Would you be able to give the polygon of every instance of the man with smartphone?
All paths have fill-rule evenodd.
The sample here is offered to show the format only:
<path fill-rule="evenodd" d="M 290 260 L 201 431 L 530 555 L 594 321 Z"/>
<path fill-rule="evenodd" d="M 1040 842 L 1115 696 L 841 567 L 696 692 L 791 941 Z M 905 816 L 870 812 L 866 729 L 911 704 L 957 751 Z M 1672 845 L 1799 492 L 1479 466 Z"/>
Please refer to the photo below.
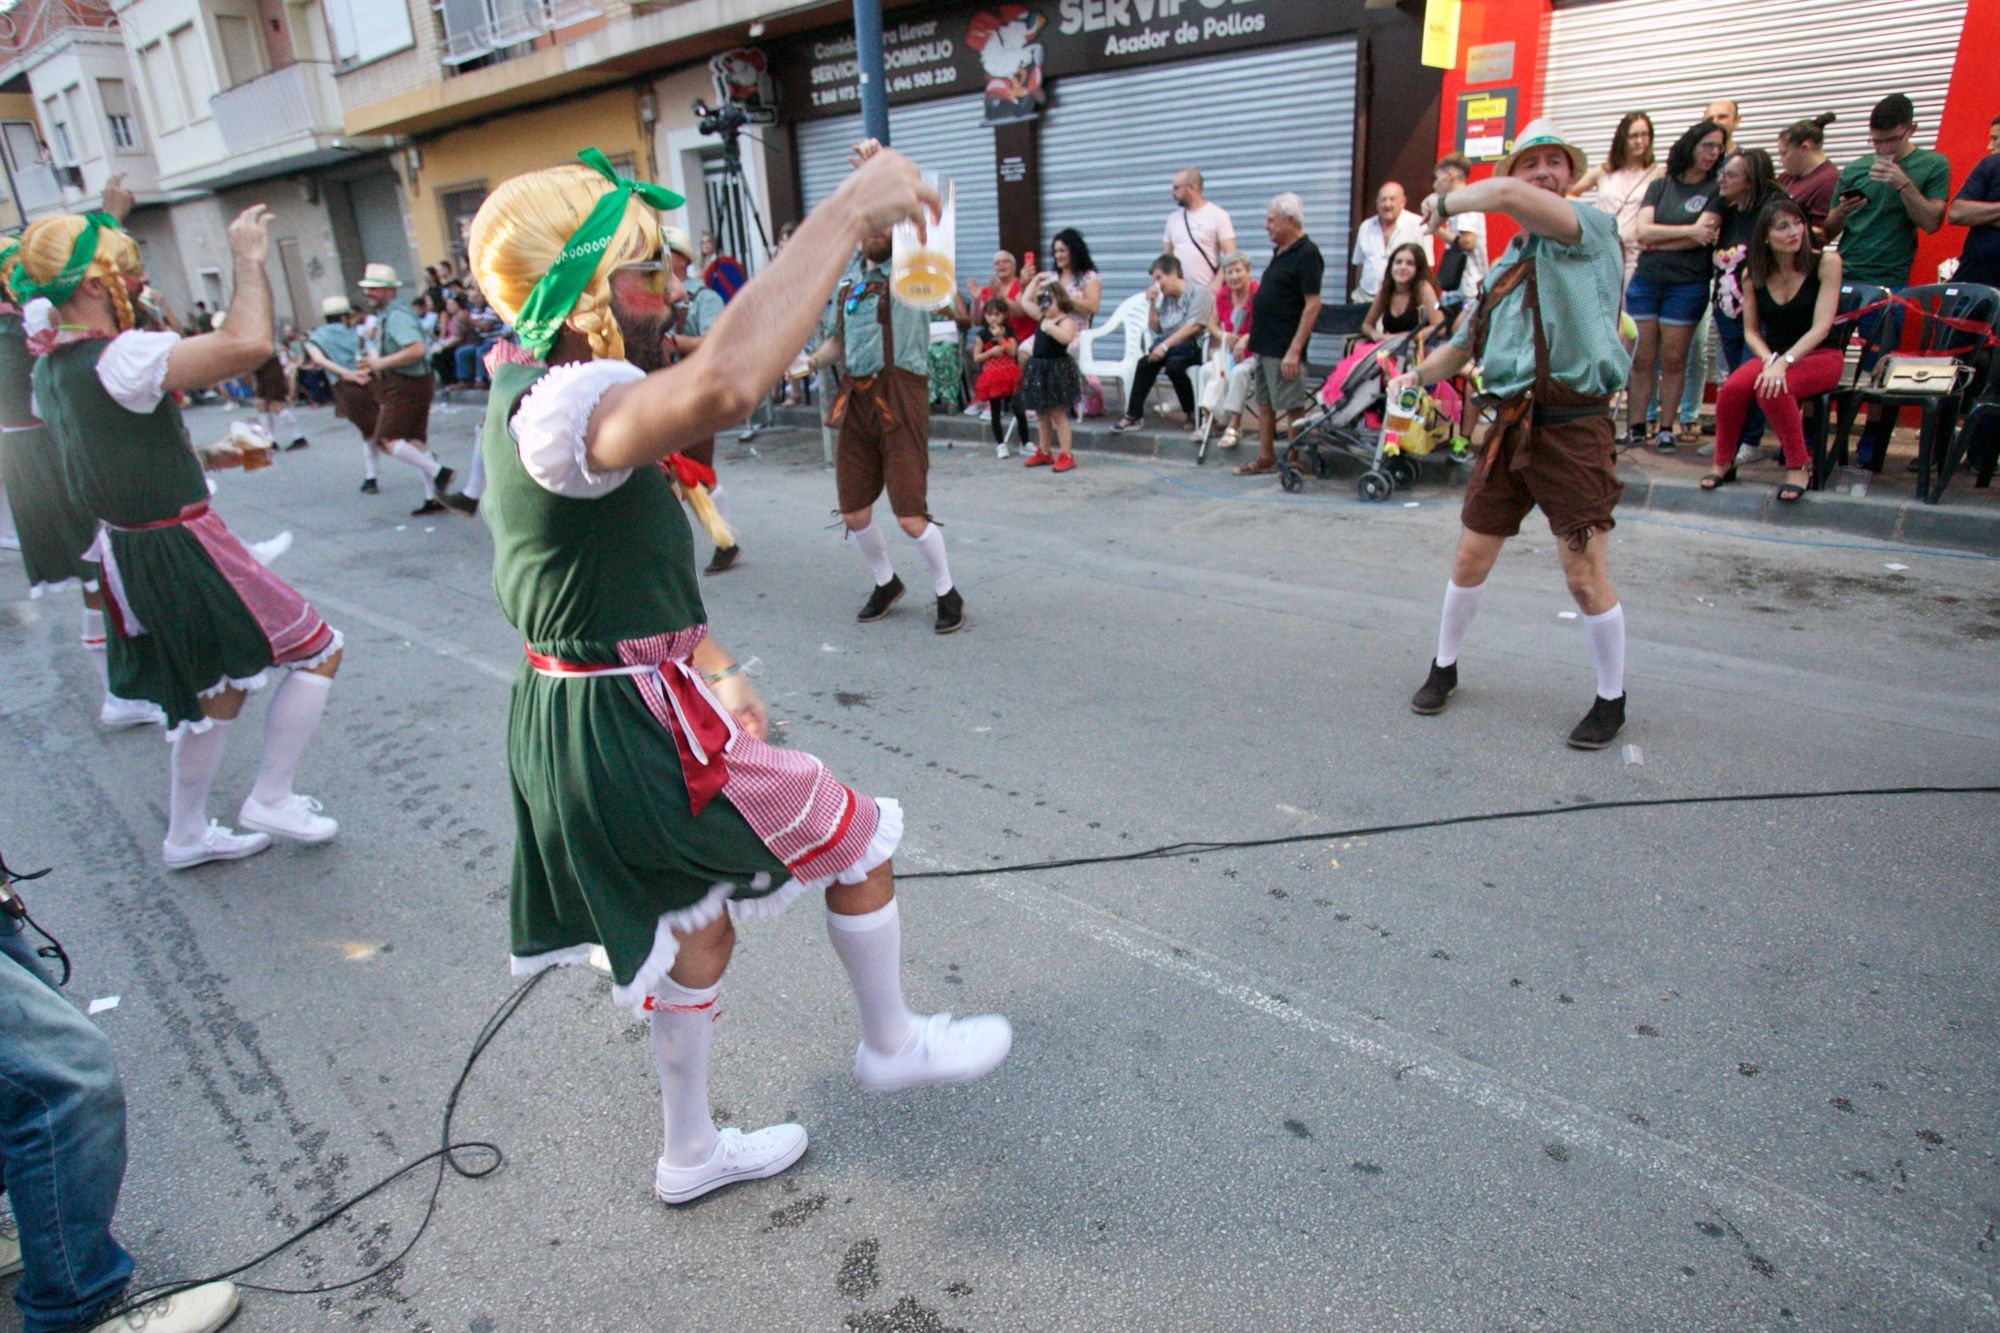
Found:
<path fill-rule="evenodd" d="M 1835 206 L 1828 212 L 1825 228 L 1827 242 L 1839 241 L 1844 280 L 1899 289 L 1909 284 L 1920 232 L 1936 232 L 1944 221 L 1949 190 L 1949 162 L 1943 154 L 1915 146 L 1915 111 L 1909 97 L 1899 93 L 1883 98 L 1870 113 L 1869 129 L 1872 152 L 1847 164 L 1838 175 Z M 1872 409 L 1855 453 L 1856 465 L 1878 471 L 1892 423 L 1879 409 Z M 1870 344 L 1883 311 L 1864 317 L 1858 327 L 1865 348 Z M 1864 351 L 1863 370 L 1872 369 L 1873 357 Z"/>

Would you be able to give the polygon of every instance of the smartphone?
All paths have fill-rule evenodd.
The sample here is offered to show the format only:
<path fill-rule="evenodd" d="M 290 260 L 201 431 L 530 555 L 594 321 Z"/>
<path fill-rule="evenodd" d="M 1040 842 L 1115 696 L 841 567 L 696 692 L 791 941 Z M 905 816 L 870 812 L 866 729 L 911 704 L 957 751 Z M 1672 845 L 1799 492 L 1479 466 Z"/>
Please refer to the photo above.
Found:
<path fill-rule="evenodd" d="M 1862 206 L 1868 202 L 1868 195 L 1863 191 L 1856 188 L 1840 192 L 1838 198 L 1840 203 L 1850 207 Z"/>

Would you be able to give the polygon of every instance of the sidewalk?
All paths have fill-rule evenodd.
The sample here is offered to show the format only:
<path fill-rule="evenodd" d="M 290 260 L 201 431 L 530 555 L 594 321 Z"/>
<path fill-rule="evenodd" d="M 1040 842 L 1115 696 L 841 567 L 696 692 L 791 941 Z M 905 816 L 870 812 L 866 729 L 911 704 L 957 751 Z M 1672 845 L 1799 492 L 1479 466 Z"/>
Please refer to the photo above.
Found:
<path fill-rule="evenodd" d="M 1898 431 L 1883 472 L 1870 480 L 1870 493 L 1859 497 L 1837 490 L 1812 492 L 1796 505 L 1780 504 L 1774 495 L 1784 473 L 1768 446 L 1765 461 L 1742 467 L 1738 484 L 1703 493 L 1697 483 L 1710 469 L 1711 436 L 1667 456 L 1636 448 L 1621 457 L 1619 473 L 1626 486 L 1620 510 L 1763 522 L 1786 528 L 1830 530 L 1872 539 L 2000 555 L 2000 486 L 1978 489 L 1970 472 L 1961 466 L 1939 505 L 1926 505 L 1915 499 L 1915 478 L 1904 467 L 1915 455 L 1914 434 Z M 1080 421 L 1074 431 L 1078 450 L 1111 453 L 1194 466 L 1196 443 L 1183 431 L 1160 424 L 1113 434 L 1108 418 Z M 931 418 L 932 439 L 992 447 L 987 418 L 938 413 Z M 1462 486 L 1463 471 L 1447 462 L 1424 461 L 1417 494 Z M 1204 470 L 1220 476 L 1230 476 L 1238 463 L 1255 456 L 1254 435 L 1228 453 L 1211 446 Z M 1332 476 L 1306 484 L 1352 495 L 1359 465 L 1336 458 Z M 782 408 L 775 415 L 779 425 L 811 429 L 819 424 L 816 408 Z M 1241 484 L 1276 486 L 1275 478 L 1243 478 Z"/>

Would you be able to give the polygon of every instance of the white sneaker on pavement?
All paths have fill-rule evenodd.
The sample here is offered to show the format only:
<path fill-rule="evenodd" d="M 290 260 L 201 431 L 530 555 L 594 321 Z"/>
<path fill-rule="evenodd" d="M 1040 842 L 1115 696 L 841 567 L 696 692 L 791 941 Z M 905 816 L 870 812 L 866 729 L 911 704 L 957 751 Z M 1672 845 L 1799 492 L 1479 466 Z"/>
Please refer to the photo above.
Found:
<path fill-rule="evenodd" d="M 793 1165 L 805 1152 L 808 1138 L 802 1126 L 783 1122 L 747 1134 L 735 1128 L 720 1129 L 717 1144 L 706 1162 L 692 1167 L 673 1167 L 662 1158 L 656 1166 L 655 1197 L 667 1205 L 685 1203 L 730 1183 L 772 1177 Z"/>
<path fill-rule="evenodd" d="M 168 869 L 179 870 L 214 861 L 242 859 L 261 852 L 270 846 L 270 837 L 263 833 L 238 834 L 216 821 L 211 821 L 198 842 L 187 846 L 177 846 L 171 842 L 163 842 L 163 857 Z"/>
<path fill-rule="evenodd" d="M 285 530 L 262 542 L 246 544 L 246 548 L 263 566 L 270 567 L 275 559 L 285 554 L 293 544 L 293 535 L 289 530 Z"/>
<path fill-rule="evenodd" d="M 996 458 L 1004 460 L 1013 457 L 1013 452 L 1007 443 L 1003 442 L 996 446 Z"/>
<path fill-rule="evenodd" d="M 23 1266 L 19 1241 L 18 1227 L 10 1206 L 0 1207 L 0 1278 L 4 1278 L 22 1270 Z"/>
<path fill-rule="evenodd" d="M 864 1041 L 857 1049 L 853 1067 L 856 1080 L 870 1090 L 883 1092 L 930 1084 L 975 1081 L 1004 1061 L 1011 1048 L 1012 1035 L 1010 1023 L 1000 1015 L 981 1015 L 955 1020 L 946 1012 L 917 1019 L 917 1028 L 901 1053 L 886 1056 L 870 1049 Z"/>
<path fill-rule="evenodd" d="M 113 730 L 148 724 L 165 725 L 165 714 L 159 706 L 149 701 L 127 699 L 107 694 L 102 702 L 98 720 L 103 727 Z"/>
<path fill-rule="evenodd" d="M 246 798 L 238 813 L 238 822 L 248 828 L 310 844 L 322 843 L 336 836 L 339 827 L 337 821 L 320 813 L 323 807 L 317 799 L 294 792 L 282 801 L 269 804 L 258 801 L 253 795 Z"/>
<path fill-rule="evenodd" d="M 1739 465 L 1760 462 L 1763 455 L 1762 446 L 1743 444 L 1738 447 L 1734 462 Z"/>
<path fill-rule="evenodd" d="M 226 1280 L 199 1285 L 93 1325 L 90 1333 L 210 1333 L 226 1325 L 237 1312 L 240 1299 L 239 1288 Z"/>

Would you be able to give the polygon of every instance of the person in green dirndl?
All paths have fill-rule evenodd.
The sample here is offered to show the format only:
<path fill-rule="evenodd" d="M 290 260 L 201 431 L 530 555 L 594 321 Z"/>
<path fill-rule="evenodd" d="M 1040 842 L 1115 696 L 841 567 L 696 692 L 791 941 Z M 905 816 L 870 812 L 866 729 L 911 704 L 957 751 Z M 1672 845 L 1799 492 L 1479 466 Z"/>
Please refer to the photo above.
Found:
<path fill-rule="evenodd" d="M 886 152 L 867 162 L 809 218 L 771 266 L 742 289 L 687 358 L 650 374 L 624 359 L 625 349 L 657 347 L 674 293 L 656 212 L 683 204 L 672 191 L 620 177 L 594 148 L 573 164 L 507 180 L 482 205 L 468 234 L 472 276 L 520 336 L 520 359 L 497 363 L 480 448 L 487 480 L 479 511 L 494 535 L 494 591 L 526 649 L 510 702 L 508 761 L 517 836 L 510 895 L 513 967 L 519 972 L 604 957 L 617 1002 L 647 1014 L 664 1103 L 664 1143 L 653 1186 L 662 1202 L 683 1203 L 724 1185 L 781 1173 L 806 1150 L 801 1126 L 717 1130 L 707 1102 L 707 1072 L 716 1000 L 738 920 L 775 913 L 804 891 L 824 891 L 830 938 L 854 988 L 862 1029 L 853 1072 L 875 1091 L 979 1078 L 1004 1060 L 1013 1039 L 1004 1017 L 916 1016 L 902 997 L 899 914 L 890 859 L 903 831 L 900 806 L 847 788 L 811 755 L 767 745 L 765 709 L 733 655 L 708 635 L 683 495 L 719 546 L 732 540 L 707 493 L 714 473 L 676 452 L 746 415 L 806 340 L 856 242 L 938 204 L 908 159 Z"/>
<path fill-rule="evenodd" d="M 210 507 L 203 466 L 233 466 L 245 460 L 225 447 L 198 455 L 171 393 L 201 388 L 251 370 L 269 354 L 273 307 L 266 269 L 270 212 L 253 205 L 228 226 L 236 279 L 225 328 L 193 337 L 135 327 L 133 300 L 146 281 L 137 244 L 106 214 L 59 214 L 37 220 L 25 232 L 10 280 L 16 295 L 44 297 L 54 305 L 54 338 L 33 369 L 34 397 L 58 444 L 67 491 L 99 524 L 88 555 L 101 565 L 112 691 L 160 706 L 172 747 L 168 826 L 162 854 L 169 870 L 252 855 L 267 847 L 273 834 L 312 844 L 333 838 L 339 825 L 292 785 L 298 762 L 323 713 L 341 653 L 341 635 L 234 536 Z M 258 777 L 236 815 L 245 835 L 207 819 L 207 801 L 232 721 L 272 668 L 287 669 L 269 707 Z"/>

